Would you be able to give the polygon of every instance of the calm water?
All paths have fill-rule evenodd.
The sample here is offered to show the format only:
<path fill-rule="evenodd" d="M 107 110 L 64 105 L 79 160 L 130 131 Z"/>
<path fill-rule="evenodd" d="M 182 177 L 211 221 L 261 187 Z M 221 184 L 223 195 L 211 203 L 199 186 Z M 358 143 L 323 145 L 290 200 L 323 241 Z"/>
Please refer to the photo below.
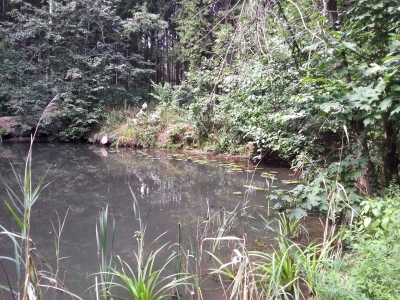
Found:
<path fill-rule="evenodd" d="M 93 285 L 94 279 L 93 273 L 99 272 L 95 229 L 100 210 L 109 205 L 110 219 L 115 218 L 116 227 L 114 253 L 120 255 L 127 261 L 133 261 L 136 244 L 134 233 L 138 228 L 133 211 L 133 198 L 130 188 L 136 196 L 143 220 L 148 215 L 145 241 L 148 245 L 160 235 L 166 233 L 153 245 L 154 249 L 168 242 L 171 244 L 177 241 L 179 222 L 183 231 L 184 244 L 188 247 L 195 244 L 197 228 L 208 218 L 213 218 L 214 226 L 209 231 L 210 237 L 223 221 L 226 213 L 233 211 L 236 207 L 243 208 L 233 222 L 227 226 L 225 234 L 240 237 L 246 232 L 250 248 L 256 240 L 263 241 L 269 234 L 264 228 L 260 215 L 268 218 L 268 205 L 272 207 L 274 203 L 268 203 L 265 190 L 256 190 L 247 186 L 262 188 L 272 187 L 282 188 L 281 179 L 290 179 L 291 170 L 287 169 L 253 165 L 247 160 L 230 161 L 218 160 L 210 156 L 206 157 L 163 151 L 152 151 L 125 149 L 115 150 L 80 144 L 44 144 L 36 143 L 33 150 L 33 172 L 35 182 L 46 173 L 45 182 L 51 183 L 43 191 L 33 209 L 31 230 L 33 240 L 38 250 L 53 267 L 55 267 L 55 235 L 52 223 L 58 228 L 57 212 L 61 220 L 67 215 L 61 238 L 61 258 L 60 270 L 70 291 L 86 299 L 90 298 L 87 288 Z M 1 144 L 0 149 L 0 173 L 6 183 L 19 192 L 10 162 L 18 173 L 23 176 L 24 160 L 28 151 L 29 144 Z M 7 228 L 17 230 L 17 225 L 3 203 L 7 199 L 4 184 L 0 184 L 0 223 Z M 3 236 L 0 240 L 0 256 L 11 251 L 9 240 Z M 160 254 L 160 260 L 164 260 L 174 250 L 172 245 Z M 277 178 L 274 182 L 261 176 L 263 172 L 275 173 Z M 220 250 L 229 258 L 234 245 L 228 245 L 226 249 Z M 4 276 L 0 276 L 0 284 L 5 284 Z M 204 285 L 213 288 L 212 284 L 205 282 Z M 205 247 L 211 247 L 210 243 L 205 243 Z"/>

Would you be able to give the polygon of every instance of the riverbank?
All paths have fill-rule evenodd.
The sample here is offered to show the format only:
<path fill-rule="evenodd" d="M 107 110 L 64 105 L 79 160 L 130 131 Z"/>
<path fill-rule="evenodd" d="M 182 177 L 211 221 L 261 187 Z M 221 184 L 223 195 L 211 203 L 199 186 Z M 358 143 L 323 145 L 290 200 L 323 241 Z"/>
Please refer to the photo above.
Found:
<path fill-rule="evenodd" d="M 85 138 L 80 140 L 110 147 L 129 147 L 163 149 L 186 151 L 197 154 L 219 155 L 219 157 L 234 158 L 232 157 L 251 159 L 286 167 L 290 165 L 289 161 L 281 158 L 276 151 L 265 151 L 262 155 L 257 151 L 255 143 L 249 139 L 230 140 L 229 132 L 216 129 L 205 134 L 201 130 L 201 126 L 190 121 L 187 110 L 177 107 L 158 106 L 152 109 L 111 110 L 105 114 L 104 118 Z M 4 141 L 19 142 L 30 141 L 30 133 L 21 133 L 21 125 L 17 122 L 17 117 L 6 116 L 0 118 L 0 135 Z M 35 140 L 43 142 L 55 142 L 62 141 L 55 133 L 50 136 L 37 136 Z"/>

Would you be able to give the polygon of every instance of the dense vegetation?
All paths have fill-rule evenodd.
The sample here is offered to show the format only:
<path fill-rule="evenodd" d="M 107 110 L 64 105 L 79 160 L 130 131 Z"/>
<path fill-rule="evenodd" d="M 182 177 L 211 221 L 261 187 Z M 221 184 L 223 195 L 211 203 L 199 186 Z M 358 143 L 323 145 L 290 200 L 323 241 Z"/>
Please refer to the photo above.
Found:
<path fill-rule="evenodd" d="M 396 295 L 397 277 L 386 278 L 382 265 L 368 265 L 369 260 L 376 261 L 382 250 L 396 275 L 393 257 L 398 257 L 399 192 L 389 195 L 382 192 L 390 186 L 396 191 L 399 183 L 400 75 L 400 8 L 397 0 L 363 0 L 353 1 L 331 0 L 266 1 L 188 0 L 108 1 L 86 0 L 66 1 L 51 0 L 47 1 L 4 1 L 1 15 L 0 42 L 0 112 L 4 115 L 12 114 L 20 118 L 22 134 L 33 132 L 40 116 L 45 113 L 38 133 L 66 140 L 95 139 L 95 132 L 114 135 L 123 145 L 134 139 L 137 146 L 157 146 L 156 134 L 170 123 L 178 123 L 168 134 L 169 141 L 180 147 L 202 146 L 217 152 L 242 153 L 250 143 L 258 159 L 273 152 L 290 161 L 302 177 L 302 183 L 290 191 L 280 191 L 269 196 L 282 199 L 276 210 L 287 212 L 290 219 L 300 218 L 313 208 L 321 211 L 333 222 L 344 224 L 358 214 L 361 220 L 356 233 L 364 233 L 354 244 L 360 260 L 345 276 L 356 275 L 355 279 L 346 279 L 348 290 L 334 290 L 335 281 L 321 281 L 311 288 L 314 293 L 334 299 L 388 299 Z M 334 267 L 322 270 L 340 283 L 341 273 L 328 274 Z M 387 284 L 388 292 L 372 279 L 378 277 Z M 149 104 L 148 110 L 137 112 L 144 102 Z M 377 194 L 383 197 L 373 201 L 367 198 Z M 382 237 L 382 243 L 373 240 L 373 236 Z M 334 292 L 347 294 L 331 296 Z"/>
<path fill-rule="evenodd" d="M 90 139 L 104 122 L 111 111 L 138 107 L 146 101 L 165 108 L 181 107 L 184 121 L 195 125 L 189 135 L 199 144 L 210 143 L 215 152 L 234 152 L 243 151 L 245 142 L 253 142 L 259 151 L 277 151 L 281 156 L 293 160 L 297 168 L 309 168 L 316 161 L 322 161 L 330 150 L 329 158 L 323 162 L 327 167 L 340 159 L 347 162 L 340 167 L 353 174 L 359 168 L 358 187 L 364 194 L 371 194 L 376 187 L 387 187 L 392 179 L 398 180 L 399 84 L 399 9 L 396 1 L 233 1 L 51 1 L 13 1 L 4 3 L 1 16 L 1 114 L 15 114 L 20 118 L 22 134 L 30 133 L 43 111 L 48 107 L 39 133 L 52 135 L 65 140 Z"/>

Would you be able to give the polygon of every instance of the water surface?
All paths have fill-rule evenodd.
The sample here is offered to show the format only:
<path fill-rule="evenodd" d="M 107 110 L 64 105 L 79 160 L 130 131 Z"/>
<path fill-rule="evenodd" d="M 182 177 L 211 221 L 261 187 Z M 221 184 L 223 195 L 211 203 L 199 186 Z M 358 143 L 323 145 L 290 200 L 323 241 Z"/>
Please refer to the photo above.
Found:
<path fill-rule="evenodd" d="M 133 261 L 136 248 L 135 232 L 139 228 L 134 216 L 132 192 L 136 198 L 142 218 L 147 224 L 145 240 L 147 245 L 156 240 L 152 247 L 156 248 L 166 243 L 171 244 L 159 255 L 162 262 L 174 249 L 174 244 L 177 240 L 179 223 L 183 232 L 184 244 L 188 249 L 195 244 L 203 223 L 211 218 L 214 222 L 209 230 L 210 237 L 224 222 L 224 218 L 236 208 L 240 213 L 225 227 L 224 235 L 234 236 L 243 238 L 245 233 L 250 247 L 257 241 L 263 241 L 268 235 L 261 217 L 268 218 L 269 208 L 275 203 L 268 203 L 266 189 L 285 187 L 280 180 L 290 178 L 291 173 L 290 169 L 265 166 L 257 166 L 245 159 L 233 161 L 209 156 L 198 156 L 173 152 L 126 149 L 108 149 L 82 144 L 46 144 L 36 143 L 33 148 L 33 172 L 36 183 L 42 175 L 49 184 L 43 191 L 33 209 L 31 226 L 32 238 L 38 250 L 52 266 L 56 266 L 55 243 L 57 241 L 53 226 L 58 231 L 58 218 L 62 219 L 67 215 L 60 241 L 60 270 L 70 291 L 88 299 L 87 288 L 93 285 L 94 278 L 93 274 L 99 271 L 95 229 L 100 211 L 108 205 L 111 219 L 115 219 L 115 242 L 113 254 L 118 255 L 128 261 Z M 24 162 L 30 144 L 4 144 L 0 146 L 0 171 L 4 181 L 12 187 L 14 191 L 19 192 L 11 164 L 18 175 L 23 176 Z M 0 205 L 0 223 L 7 228 L 17 230 L 17 225 L 8 211 L 2 201 Z M 9 241 L 3 236 L 0 241 L 0 249 L 6 253 L 11 250 Z M 273 181 L 261 176 L 265 172 L 274 173 L 277 179 Z M 0 185 L 0 196 L 2 200 L 7 199 L 4 184 Z M 233 244 L 222 250 L 229 257 Z M 205 247 L 211 247 L 210 243 L 205 243 Z M 2 285 L 4 279 L 0 277 Z"/>

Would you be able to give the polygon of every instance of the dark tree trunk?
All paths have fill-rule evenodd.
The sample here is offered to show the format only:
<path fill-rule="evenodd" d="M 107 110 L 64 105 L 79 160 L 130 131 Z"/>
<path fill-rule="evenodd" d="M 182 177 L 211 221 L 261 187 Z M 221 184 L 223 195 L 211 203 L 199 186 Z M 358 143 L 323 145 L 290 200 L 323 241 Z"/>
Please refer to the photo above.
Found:
<path fill-rule="evenodd" d="M 399 183 L 399 159 L 397 151 L 397 142 L 398 130 L 395 130 L 395 125 L 396 125 L 394 120 L 389 120 L 389 112 L 385 112 L 382 116 L 384 133 L 384 148 L 383 150 L 382 169 L 381 188 L 388 187 L 392 179 L 396 179 L 397 183 Z"/>
<path fill-rule="evenodd" d="M 328 18 L 335 28 L 337 25 L 338 14 L 337 7 L 337 1 L 335 0 L 328 0 L 326 4 L 326 9 L 328 14 Z"/>

